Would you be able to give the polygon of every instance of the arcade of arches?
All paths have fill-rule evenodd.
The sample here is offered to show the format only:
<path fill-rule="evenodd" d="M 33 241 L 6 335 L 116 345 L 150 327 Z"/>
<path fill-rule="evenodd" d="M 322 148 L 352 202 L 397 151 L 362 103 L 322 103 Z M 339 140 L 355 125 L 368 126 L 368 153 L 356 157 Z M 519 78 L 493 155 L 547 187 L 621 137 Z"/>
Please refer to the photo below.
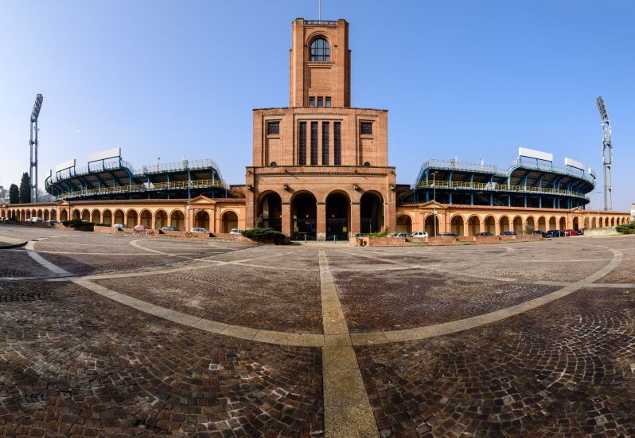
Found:
<path fill-rule="evenodd" d="M 528 209 L 508 207 L 493 207 L 478 209 L 468 206 L 451 206 L 440 204 L 402 206 L 397 209 L 394 230 L 389 230 L 385 222 L 386 204 L 380 192 L 368 191 L 358 194 L 341 190 L 334 190 L 325 195 L 303 190 L 283 195 L 271 190 L 263 193 L 258 199 L 255 219 L 257 226 L 272 228 L 281 231 L 288 230 L 292 238 L 312 240 L 321 238 L 331 240 L 346 240 L 357 230 L 366 233 L 380 231 L 414 232 L 425 231 L 430 235 L 450 232 L 462 236 L 475 236 L 482 233 L 499 234 L 506 231 L 514 231 L 519 234 L 560 229 L 595 229 L 608 228 L 631 222 L 628 213 L 582 210 Z M 0 205 L 0 217 L 24 223 L 34 218 L 59 221 L 79 219 L 107 226 L 122 224 L 129 229 L 141 223 L 147 228 L 156 229 L 170 225 L 181 231 L 188 231 L 195 227 L 208 229 L 212 233 L 227 233 L 236 228 L 246 228 L 246 212 L 245 199 L 212 199 L 201 197 L 192 200 L 189 205 L 182 200 L 164 201 L 86 201 L 69 204 L 64 202 L 29 205 Z"/>

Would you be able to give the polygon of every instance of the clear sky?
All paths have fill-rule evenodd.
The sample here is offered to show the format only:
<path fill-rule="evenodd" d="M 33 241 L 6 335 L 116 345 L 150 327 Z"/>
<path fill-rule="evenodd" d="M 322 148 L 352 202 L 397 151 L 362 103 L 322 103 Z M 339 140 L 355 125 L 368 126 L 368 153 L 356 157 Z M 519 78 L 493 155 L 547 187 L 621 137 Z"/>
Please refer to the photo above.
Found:
<path fill-rule="evenodd" d="M 136 165 L 204 158 L 216 159 L 228 183 L 244 183 L 244 168 L 251 159 L 251 108 L 288 105 L 288 50 L 290 46 L 290 22 L 294 17 L 317 18 L 317 0 L 50 1 L 0 0 L 0 186 L 19 182 L 20 173 L 28 170 L 28 120 L 36 93 L 43 92 L 45 100 L 40 118 L 40 179 L 55 165 L 76 157 L 83 164 L 91 153 L 121 145 L 126 159 Z M 422 162 L 432 158 L 487 162 L 507 169 L 521 145 L 554 153 L 558 164 L 567 156 L 583 161 L 601 175 L 601 131 L 594 98 L 604 96 L 614 127 L 615 163 L 614 180 L 615 208 L 627 209 L 635 198 L 635 2 L 631 0 L 599 2 L 595 0 L 511 2 L 507 1 L 435 1 L 323 0 L 323 19 L 346 18 L 350 23 L 353 69 L 353 106 L 389 108 L 390 164 L 397 166 L 399 183 L 412 183 Z M 592 207 L 601 207 L 601 177 L 592 198 Z"/>

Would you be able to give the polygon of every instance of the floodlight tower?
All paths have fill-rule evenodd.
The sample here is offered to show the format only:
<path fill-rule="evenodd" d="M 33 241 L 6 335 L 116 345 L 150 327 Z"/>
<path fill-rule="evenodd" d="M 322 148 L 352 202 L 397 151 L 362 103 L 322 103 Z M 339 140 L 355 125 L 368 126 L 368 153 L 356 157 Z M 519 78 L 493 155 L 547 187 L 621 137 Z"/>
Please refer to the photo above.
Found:
<path fill-rule="evenodd" d="M 603 159 L 604 181 L 604 210 L 612 210 L 612 172 L 613 148 L 611 138 L 612 130 L 608 115 L 603 99 L 600 95 L 597 99 L 597 106 L 601 119 L 601 124 L 603 131 Z"/>
<path fill-rule="evenodd" d="M 43 101 L 43 94 L 37 94 L 30 119 L 30 139 L 29 143 L 30 147 L 30 165 L 29 174 L 31 185 L 31 202 L 38 202 L 38 147 L 39 143 L 38 138 L 38 121 L 39 115 Z"/>

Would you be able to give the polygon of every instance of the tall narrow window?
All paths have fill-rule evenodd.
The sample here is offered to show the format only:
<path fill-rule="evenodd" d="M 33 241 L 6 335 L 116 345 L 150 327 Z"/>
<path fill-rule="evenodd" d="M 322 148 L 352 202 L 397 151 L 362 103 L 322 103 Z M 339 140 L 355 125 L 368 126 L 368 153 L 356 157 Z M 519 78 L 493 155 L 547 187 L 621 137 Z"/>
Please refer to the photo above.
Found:
<path fill-rule="evenodd" d="M 330 96 L 326 96 L 325 99 L 325 106 L 328 108 L 332 107 L 331 106 L 331 98 Z"/>
<path fill-rule="evenodd" d="M 324 97 L 321 96 L 317 97 L 317 107 L 322 107 L 324 106 L 323 102 L 323 98 Z"/>
<path fill-rule="evenodd" d="M 306 165 L 306 122 L 299 122 L 298 146 L 298 165 Z"/>
<path fill-rule="evenodd" d="M 314 120 L 311 124 L 311 139 L 310 162 L 311 165 L 318 165 L 318 122 Z"/>
<path fill-rule="evenodd" d="M 310 61 L 315 62 L 330 62 L 330 47 L 328 42 L 322 37 L 318 37 L 311 42 L 310 47 Z"/>
<path fill-rule="evenodd" d="M 309 107 L 315 107 L 316 105 L 316 101 L 315 96 L 310 96 L 309 99 Z"/>
<path fill-rule="evenodd" d="M 329 129 L 330 123 L 325 121 L 326 122 L 322 122 L 322 165 L 329 166 Z"/>
<path fill-rule="evenodd" d="M 334 122 L 334 165 L 341 165 L 341 122 Z"/>

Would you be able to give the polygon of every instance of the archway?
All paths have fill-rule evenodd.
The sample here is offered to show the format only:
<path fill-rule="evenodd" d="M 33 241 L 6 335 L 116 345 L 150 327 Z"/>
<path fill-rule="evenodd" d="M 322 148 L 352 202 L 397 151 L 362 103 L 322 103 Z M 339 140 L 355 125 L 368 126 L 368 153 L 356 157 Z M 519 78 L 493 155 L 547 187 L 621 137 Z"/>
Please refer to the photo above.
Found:
<path fill-rule="evenodd" d="M 43 212 L 40 208 L 38 211 L 37 209 L 37 217 L 41 220 L 43 217 Z"/>
<path fill-rule="evenodd" d="M 140 219 L 140 224 L 144 226 L 147 230 L 152 228 L 152 215 L 150 211 L 148 210 L 144 210 L 141 212 Z"/>
<path fill-rule="evenodd" d="M 72 219 L 75 220 L 81 220 L 81 215 L 79 210 L 76 209 L 72 211 Z"/>
<path fill-rule="evenodd" d="M 295 240 L 316 240 L 317 204 L 316 199 L 312 193 L 304 191 L 296 194 L 291 201 L 291 238 Z"/>
<path fill-rule="evenodd" d="M 112 214 L 110 210 L 106 210 L 103 212 L 102 223 L 109 226 L 112 225 Z"/>
<path fill-rule="evenodd" d="M 326 240 L 348 240 L 350 229 L 350 201 L 348 195 L 342 192 L 332 192 L 327 196 L 325 209 L 326 215 Z"/>
<path fill-rule="evenodd" d="M 100 211 L 98 210 L 93 210 L 92 214 L 91 215 L 91 222 L 93 222 L 95 224 L 100 224 L 101 222 Z"/>
<path fill-rule="evenodd" d="M 174 210 L 176 211 L 173 211 L 170 218 L 171 226 L 175 228 L 178 231 L 183 231 L 184 229 L 185 220 L 183 212 L 179 210 Z"/>
<path fill-rule="evenodd" d="M 485 227 L 485 231 L 490 234 L 495 235 L 496 228 L 495 225 L 495 220 L 493 216 L 487 216 L 484 223 Z"/>
<path fill-rule="evenodd" d="M 480 219 L 476 216 L 471 216 L 468 220 L 468 235 L 471 236 L 475 236 L 479 235 L 480 231 Z"/>
<path fill-rule="evenodd" d="M 551 217 L 549 220 L 549 230 L 556 230 L 556 221 L 555 217 Z"/>
<path fill-rule="evenodd" d="M 531 234 L 535 229 L 535 225 L 534 218 L 530 216 L 526 220 L 525 229 L 527 233 L 527 234 Z"/>
<path fill-rule="evenodd" d="M 282 212 L 281 208 L 282 202 L 280 196 L 275 192 L 265 192 L 261 197 L 258 203 L 258 207 L 256 223 L 256 227 L 266 228 L 270 228 L 278 231 L 282 231 Z"/>
<path fill-rule="evenodd" d="M 88 209 L 84 209 L 81 213 L 81 220 L 85 222 L 90 222 L 90 213 Z"/>
<path fill-rule="evenodd" d="M 450 230 L 450 231 L 458 236 L 463 236 L 464 234 L 464 223 L 463 219 L 460 215 L 456 215 L 451 219 Z"/>
<path fill-rule="evenodd" d="M 127 211 L 126 216 L 126 228 L 133 228 L 137 225 L 138 221 L 138 213 L 134 210 L 132 209 Z"/>
<path fill-rule="evenodd" d="M 522 218 L 518 216 L 516 216 L 513 221 L 513 230 L 515 234 L 519 235 L 523 234 L 523 229 Z"/>
<path fill-rule="evenodd" d="M 510 231 L 510 225 L 509 218 L 506 216 L 504 216 L 500 218 L 500 224 L 499 222 L 500 231 L 501 233 Z"/>
<path fill-rule="evenodd" d="M 439 220 L 438 215 L 431 214 L 426 217 L 424 226 L 424 230 L 428 233 L 428 236 L 435 237 L 439 234 Z"/>
<path fill-rule="evenodd" d="M 168 225 L 167 214 L 164 210 L 160 210 L 155 213 L 155 229 L 159 229 Z"/>
<path fill-rule="evenodd" d="M 593 229 L 597 228 L 597 222 L 595 217 L 593 217 L 591 221 L 591 228 Z"/>
<path fill-rule="evenodd" d="M 397 218 L 396 229 L 397 232 L 401 232 L 410 233 L 412 232 L 412 222 L 410 216 L 406 215 L 402 215 Z"/>
<path fill-rule="evenodd" d="M 584 219 L 584 229 L 588 229 L 589 227 L 589 219 L 590 218 L 586 217 Z"/>
<path fill-rule="evenodd" d="M 383 229 L 383 201 L 380 195 L 374 192 L 365 192 L 360 199 L 360 224 L 362 233 L 368 233 L 381 232 Z"/>
<path fill-rule="evenodd" d="M 200 228 L 204 228 L 209 230 L 209 214 L 204 210 L 199 210 L 196 214 L 194 220 L 194 226 Z"/>
<path fill-rule="evenodd" d="M 579 222 L 578 217 L 574 217 L 573 220 L 573 229 L 577 231 L 578 229 L 579 231 Z"/>
<path fill-rule="evenodd" d="M 121 210 L 116 210 L 114 216 L 114 224 L 117 224 L 124 225 L 125 220 L 123 211 Z"/>
<path fill-rule="evenodd" d="M 235 212 L 231 211 L 227 211 L 221 216 L 222 227 L 223 233 L 230 233 L 232 229 L 238 228 L 238 217 Z"/>
<path fill-rule="evenodd" d="M 538 230 L 545 232 L 546 230 L 546 221 L 545 217 L 540 217 L 538 221 Z"/>
<path fill-rule="evenodd" d="M 610 221 L 611 226 L 615 226 L 615 218 L 611 218 L 611 223 Z"/>
<path fill-rule="evenodd" d="M 63 222 L 68 221 L 68 214 L 66 210 L 62 210 L 60 214 L 60 220 Z"/>
<path fill-rule="evenodd" d="M 565 217 L 561 217 L 559 221 L 559 229 L 561 230 L 565 230 L 566 228 L 566 221 Z"/>
<path fill-rule="evenodd" d="M 43 216 L 44 221 L 48 221 L 50 220 L 49 211 L 50 210 L 45 210 L 44 209 Z"/>
<path fill-rule="evenodd" d="M 53 220 L 57 220 L 57 214 L 56 210 L 52 209 L 50 212 L 50 219 Z"/>

